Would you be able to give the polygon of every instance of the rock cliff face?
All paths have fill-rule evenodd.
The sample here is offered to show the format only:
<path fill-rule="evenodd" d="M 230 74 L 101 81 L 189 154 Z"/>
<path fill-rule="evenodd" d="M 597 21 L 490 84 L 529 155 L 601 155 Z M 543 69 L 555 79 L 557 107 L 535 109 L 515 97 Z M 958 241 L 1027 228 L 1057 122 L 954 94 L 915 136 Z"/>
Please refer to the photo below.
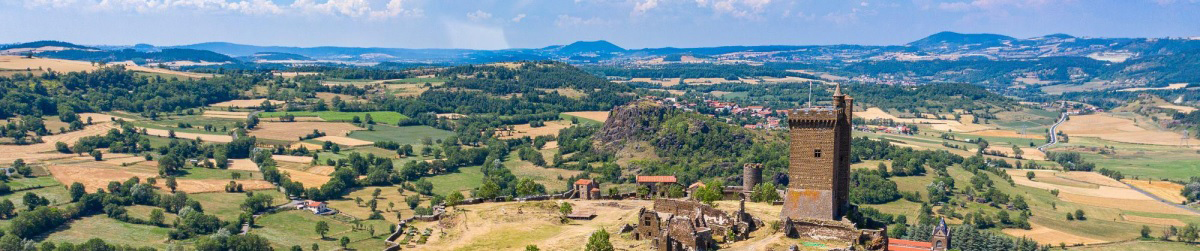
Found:
<path fill-rule="evenodd" d="M 641 101 L 624 106 L 614 108 L 611 116 L 593 138 L 599 149 L 611 153 L 633 150 L 633 152 L 645 152 L 652 150 L 658 156 L 690 157 L 697 156 L 732 157 L 740 149 L 746 149 L 753 144 L 754 136 L 743 128 L 728 124 L 698 113 L 681 110 L 646 101 Z M 654 149 L 645 149 L 648 146 Z"/>
<path fill-rule="evenodd" d="M 639 101 L 631 104 L 614 108 L 609 118 L 593 138 L 603 151 L 618 152 L 626 143 L 634 141 L 646 141 L 651 139 L 659 129 L 661 124 L 671 112 L 671 108 L 647 101 Z"/>

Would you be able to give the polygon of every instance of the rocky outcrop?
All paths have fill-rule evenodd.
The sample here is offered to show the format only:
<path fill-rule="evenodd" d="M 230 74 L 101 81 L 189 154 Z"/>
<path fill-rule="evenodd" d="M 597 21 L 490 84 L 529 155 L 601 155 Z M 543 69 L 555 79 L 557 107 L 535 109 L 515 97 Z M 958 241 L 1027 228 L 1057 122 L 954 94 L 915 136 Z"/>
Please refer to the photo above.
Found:
<path fill-rule="evenodd" d="M 595 134 L 594 139 L 603 151 L 617 152 L 628 142 L 650 140 L 660 128 L 660 124 L 672 113 L 672 108 L 647 101 L 639 101 L 623 106 L 615 107 L 601 129 Z"/>

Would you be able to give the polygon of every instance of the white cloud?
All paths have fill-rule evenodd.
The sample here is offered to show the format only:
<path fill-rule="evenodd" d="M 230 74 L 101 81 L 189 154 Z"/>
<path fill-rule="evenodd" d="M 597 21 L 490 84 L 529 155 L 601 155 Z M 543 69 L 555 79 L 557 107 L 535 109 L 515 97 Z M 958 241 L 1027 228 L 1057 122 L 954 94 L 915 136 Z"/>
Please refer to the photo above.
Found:
<path fill-rule="evenodd" d="M 635 15 L 636 14 L 641 14 L 646 12 L 647 11 L 655 8 L 658 7 L 659 1 L 657 0 L 644 0 L 646 1 L 636 3 L 633 11 Z"/>
<path fill-rule="evenodd" d="M 762 13 L 766 6 L 770 4 L 773 0 L 710 0 L 696 0 L 697 4 L 702 7 L 706 7 L 711 3 L 711 8 L 716 12 L 720 14 L 727 14 L 736 17 L 753 19 L 758 17 L 758 15 Z"/>
<path fill-rule="evenodd" d="M 521 22 L 525 17 L 526 19 L 526 14 L 522 14 L 524 13 L 517 15 L 511 19 L 514 22 Z"/>
<path fill-rule="evenodd" d="M 480 21 L 490 19 L 492 16 L 492 14 L 481 10 L 475 10 L 477 11 L 467 13 L 468 20 L 469 19 L 473 21 Z"/>
<path fill-rule="evenodd" d="M 496 49 L 506 49 L 510 48 L 504 30 L 500 28 L 484 26 L 479 24 L 456 21 L 446 21 L 445 26 L 450 41 L 451 47 L 455 48 L 495 50 Z"/>
<path fill-rule="evenodd" d="M 138 13 L 173 11 L 188 11 L 222 13 L 238 13 L 250 15 L 299 15 L 310 14 L 351 17 L 356 18 L 385 19 L 399 16 L 418 17 L 422 15 L 422 10 L 405 8 L 404 2 L 409 0 L 389 0 L 383 8 L 374 8 L 371 1 L 383 1 L 381 0 L 297 0 L 289 5 L 278 5 L 272 0 L 19 0 L 28 8 L 67 9 L 108 12 L 125 11 L 130 11 Z"/>

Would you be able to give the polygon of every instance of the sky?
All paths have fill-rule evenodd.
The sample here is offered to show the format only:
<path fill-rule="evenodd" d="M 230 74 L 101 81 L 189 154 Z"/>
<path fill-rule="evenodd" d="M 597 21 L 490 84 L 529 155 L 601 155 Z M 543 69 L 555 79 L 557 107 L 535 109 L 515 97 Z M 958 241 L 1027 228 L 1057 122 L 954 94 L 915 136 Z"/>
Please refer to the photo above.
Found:
<path fill-rule="evenodd" d="M 140 43 L 159 45 L 180 45 L 207 42 L 229 42 L 254 45 L 387 47 L 392 48 L 456 48 L 479 49 L 536 48 L 579 41 L 606 40 L 626 48 L 697 47 L 736 45 L 816 45 L 839 44 L 896 45 L 907 43 L 938 32 L 993 33 L 1025 38 L 1057 33 L 1094 37 L 1191 37 L 1200 35 L 1200 0 L 749 0 L 73 0 L 0 0 L 0 43 L 57 40 L 90 45 L 130 45 Z"/>

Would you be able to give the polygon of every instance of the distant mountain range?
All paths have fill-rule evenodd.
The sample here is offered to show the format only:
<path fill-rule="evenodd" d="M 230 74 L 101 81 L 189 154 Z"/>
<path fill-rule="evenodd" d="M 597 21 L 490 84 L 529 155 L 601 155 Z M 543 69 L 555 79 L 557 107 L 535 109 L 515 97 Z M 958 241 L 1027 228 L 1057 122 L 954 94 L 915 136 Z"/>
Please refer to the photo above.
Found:
<path fill-rule="evenodd" d="M 175 46 L 156 46 L 145 44 L 129 46 L 85 46 L 59 41 L 41 41 L 0 46 L 0 54 L 35 53 L 39 56 L 82 60 L 115 61 L 138 59 L 151 62 L 174 61 L 195 61 L 241 63 L 282 63 L 291 64 L 314 63 L 367 63 L 388 62 L 453 64 L 524 60 L 559 60 L 582 64 L 595 63 L 628 63 L 679 62 L 682 55 L 692 56 L 690 63 L 794 62 L 805 63 L 872 61 L 910 61 L 978 59 L 997 60 L 1018 60 L 1055 57 L 1088 57 L 1099 61 L 1118 62 L 1138 58 L 1175 55 L 1200 50 L 1200 38 L 1083 38 L 1062 34 L 1055 34 L 1025 39 L 995 34 L 969 34 L 950 32 L 941 32 L 904 45 L 880 46 L 848 45 L 813 45 L 803 46 L 781 45 L 704 47 L 700 48 L 660 48 L 626 49 L 606 41 L 582 41 L 569 44 L 526 49 L 482 50 L 460 49 L 422 49 L 355 47 L 300 47 L 247 45 L 221 42 L 214 42 Z"/>

